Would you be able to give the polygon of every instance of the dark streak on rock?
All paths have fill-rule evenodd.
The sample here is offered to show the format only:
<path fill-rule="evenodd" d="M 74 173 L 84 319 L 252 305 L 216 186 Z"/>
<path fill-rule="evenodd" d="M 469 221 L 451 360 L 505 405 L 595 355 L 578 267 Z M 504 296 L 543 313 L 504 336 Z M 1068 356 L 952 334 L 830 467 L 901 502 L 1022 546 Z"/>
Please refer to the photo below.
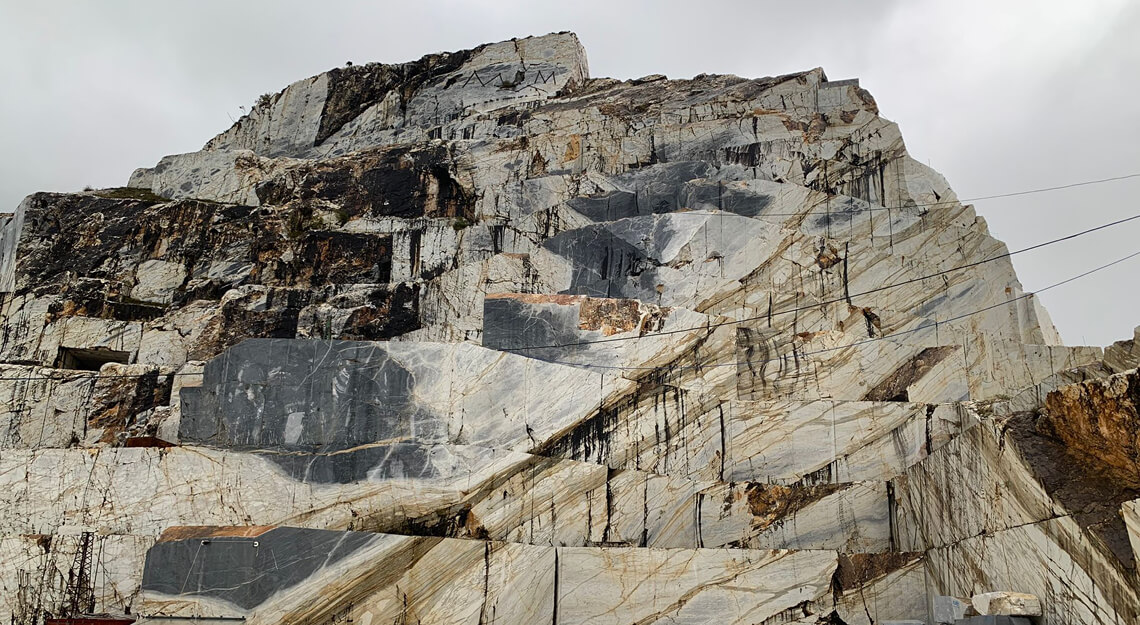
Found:
<path fill-rule="evenodd" d="M 480 48 L 458 52 L 427 55 L 416 61 L 394 65 L 375 63 L 333 69 L 328 72 L 328 89 L 314 145 L 319 145 L 374 104 L 380 102 L 392 91 L 398 91 L 402 110 L 421 87 L 435 78 L 456 71 Z"/>

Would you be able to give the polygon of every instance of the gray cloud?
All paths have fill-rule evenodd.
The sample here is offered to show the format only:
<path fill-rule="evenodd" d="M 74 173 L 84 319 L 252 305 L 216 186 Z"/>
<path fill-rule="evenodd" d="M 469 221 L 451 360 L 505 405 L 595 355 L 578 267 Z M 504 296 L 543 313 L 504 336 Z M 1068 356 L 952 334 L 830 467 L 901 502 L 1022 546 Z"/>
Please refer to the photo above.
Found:
<path fill-rule="evenodd" d="M 1121 0 L 1073 2 L 938 2 L 874 0 L 869 2 L 643 1 L 522 2 L 510 0 L 310 3 L 301 1 L 156 3 L 118 1 L 33 3 L 9 1 L 0 4 L 0 77 L 0 133 L 5 147 L 0 175 L 0 210 L 10 210 L 30 191 L 122 185 L 135 167 L 152 165 L 164 154 L 193 151 L 230 124 L 259 95 L 350 60 L 396 62 L 517 36 L 573 29 L 587 46 L 593 75 L 629 78 L 656 72 L 680 78 L 708 72 L 757 77 L 823 66 L 831 78 L 859 77 L 875 96 L 885 116 L 899 122 L 912 154 L 941 171 L 964 198 L 1140 171 L 1140 126 L 1135 119 L 1140 51 L 1133 38 L 1140 27 L 1140 6 Z M 1055 193 L 979 202 L 976 207 L 995 233 L 1014 249 L 1135 212 L 1140 179 Z M 1128 336 L 1140 320 L 1135 261 L 1042 296 L 1067 342 L 1101 344 Z M 1140 224 L 1015 258 L 1025 288 L 1032 290 L 1136 249 Z"/>

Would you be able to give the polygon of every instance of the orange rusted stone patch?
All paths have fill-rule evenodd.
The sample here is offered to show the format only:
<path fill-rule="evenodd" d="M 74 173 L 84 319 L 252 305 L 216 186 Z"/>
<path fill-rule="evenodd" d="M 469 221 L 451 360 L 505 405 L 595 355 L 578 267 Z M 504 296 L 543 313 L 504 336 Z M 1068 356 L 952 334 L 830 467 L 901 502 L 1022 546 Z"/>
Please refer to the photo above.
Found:
<path fill-rule="evenodd" d="M 638 327 L 642 317 L 639 302 L 635 300 L 588 298 L 581 305 L 579 316 L 579 330 L 600 330 L 605 336 L 609 336 L 634 329 Z"/>
<path fill-rule="evenodd" d="M 226 537 L 246 537 L 250 538 L 259 536 L 275 528 L 275 526 L 172 526 L 163 531 L 158 540 L 159 543 L 193 539 L 202 539 Z"/>
<path fill-rule="evenodd" d="M 570 141 L 562 158 L 562 163 L 566 163 L 578 159 L 581 154 L 581 135 L 575 134 L 570 136 Z"/>
<path fill-rule="evenodd" d="M 484 299 L 512 299 L 523 303 L 532 304 L 578 305 L 588 298 L 583 295 L 536 294 L 512 293 L 497 293 L 495 294 L 487 294 Z"/>
<path fill-rule="evenodd" d="M 816 262 L 819 267 L 824 270 L 829 269 L 839 263 L 842 259 L 839 255 L 837 249 L 831 245 L 822 245 L 816 256 Z"/>

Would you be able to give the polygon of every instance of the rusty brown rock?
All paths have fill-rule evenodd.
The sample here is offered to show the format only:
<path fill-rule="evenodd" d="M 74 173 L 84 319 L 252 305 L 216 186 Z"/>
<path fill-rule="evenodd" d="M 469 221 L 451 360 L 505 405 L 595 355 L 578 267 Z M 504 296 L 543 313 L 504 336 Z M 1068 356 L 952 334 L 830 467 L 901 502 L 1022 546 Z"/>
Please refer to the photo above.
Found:
<path fill-rule="evenodd" d="M 879 579 L 910 564 L 923 557 L 922 552 L 890 552 L 878 554 L 839 554 L 839 565 L 834 578 L 839 590 L 844 591 L 855 589 L 874 580 Z"/>
<path fill-rule="evenodd" d="M 753 516 L 752 526 L 757 529 L 763 529 L 805 507 L 843 488 L 842 484 L 829 484 L 809 485 L 801 484 L 783 485 L 756 483 L 746 483 L 742 491 L 734 489 L 730 490 L 725 501 L 726 508 L 732 505 L 733 501 L 743 497 L 747 498 L 749 511 Z"/>
<path fill-rule="evenodd" d="M 1103 465 L 1106 471 L 1133 488 L 1140 487 L 1140 377 L 1136 370 L 1113 376 L 1104 380 L 1093 380 L 1063 387 L 1048 393 L 1042 415 L 1037 424 L 1038 431 L 1061 441 L 1071 450 L 1093 462 Z"/>
<path fill-rule="evenodd" d="M 609 336 L 634 329 L 638 326 L 641 320 L 641 304 L 636 300 L 626 300 L 587 298 L 582 304 L 579 314 L 579 328 L 583 330 L 601 330 L 605 336 Z"/>

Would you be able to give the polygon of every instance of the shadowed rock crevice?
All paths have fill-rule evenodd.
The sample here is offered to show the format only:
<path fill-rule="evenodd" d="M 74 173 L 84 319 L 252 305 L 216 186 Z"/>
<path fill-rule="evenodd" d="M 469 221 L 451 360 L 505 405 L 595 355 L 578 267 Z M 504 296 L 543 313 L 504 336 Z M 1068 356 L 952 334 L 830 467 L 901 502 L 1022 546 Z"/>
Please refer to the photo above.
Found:
<path fill-rule="evenodd" d="M 868 392 L 863 399 L 869 401 L 909 401 L 907 389 L 927 375 L 933 368 L 959 349 L 953 346 L 927 347 L 910 360 L 902 365 Z"/>

